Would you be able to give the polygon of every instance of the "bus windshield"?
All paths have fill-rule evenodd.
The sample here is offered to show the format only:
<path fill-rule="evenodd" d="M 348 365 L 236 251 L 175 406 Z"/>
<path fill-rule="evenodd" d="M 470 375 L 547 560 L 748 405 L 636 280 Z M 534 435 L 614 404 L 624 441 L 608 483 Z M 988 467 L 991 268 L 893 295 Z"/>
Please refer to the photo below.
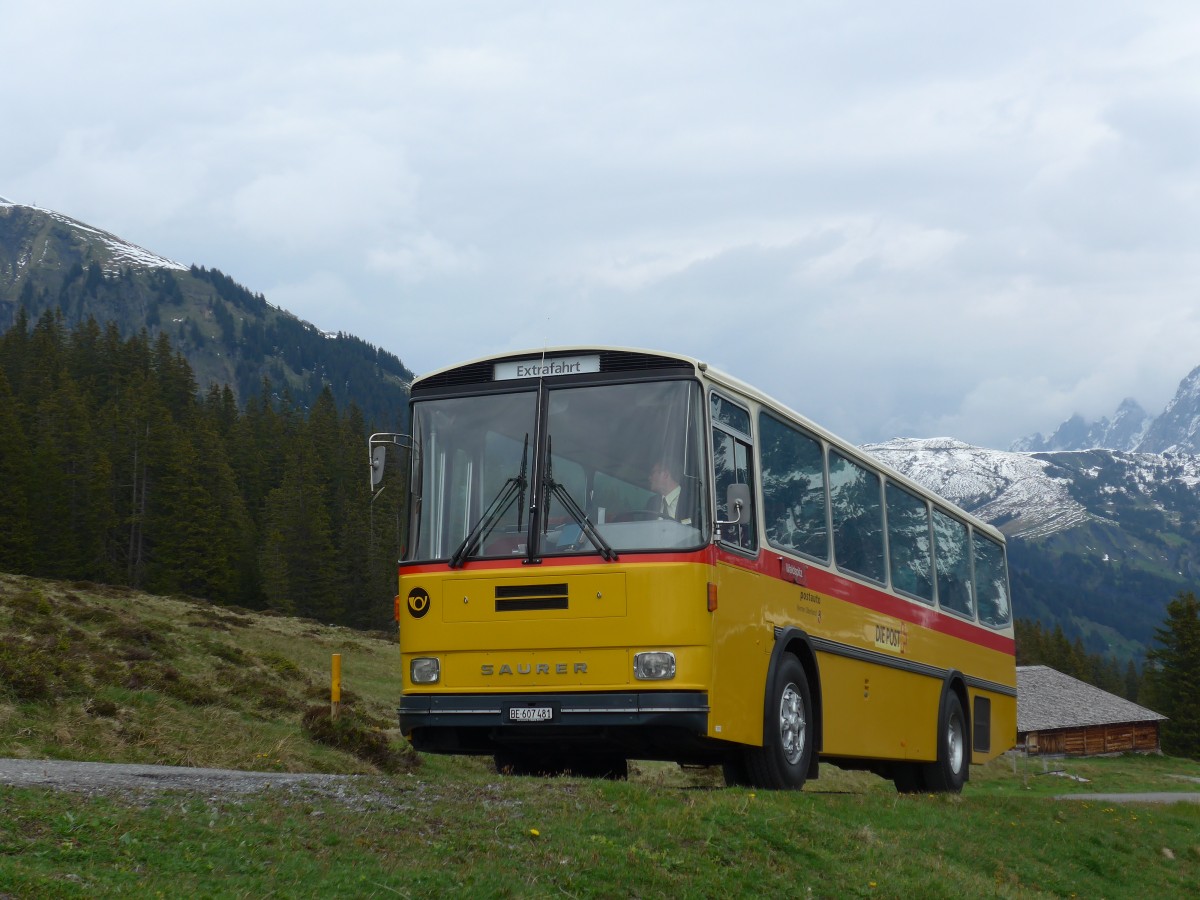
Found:
<path fill-rule="evenodd" d="M 688 379 L 671 381 L 567 386 L 421 401 L 413 406 L 414 471 L 410 560 L 451 560 L 453 566 L 472 559 L 597 553 L 609 559 L 622 552 L 689 549 L 705 544 L 709 536 L 700 387 Z M 544 435 L 538 432 L 537 422 L 544 421 Z"/>

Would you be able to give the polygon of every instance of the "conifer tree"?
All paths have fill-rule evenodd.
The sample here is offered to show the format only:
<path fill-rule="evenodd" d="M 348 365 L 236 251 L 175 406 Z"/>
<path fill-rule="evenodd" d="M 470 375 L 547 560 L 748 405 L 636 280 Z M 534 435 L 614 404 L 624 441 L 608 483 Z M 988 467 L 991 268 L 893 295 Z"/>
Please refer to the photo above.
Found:
<path fill-rule="evenodd" d="M 1181 593 L 1167 605 L 1167 618 L 1155 633 L 1156 646 L 1146 654 L 1149 664 L 1145 677 L 1152 708 L 1169 718 L 1163 729 L 1163 749 L 1168 753 L 1200 759 L 1200 600 L 1191 592 Z"/>
<path fill-rule="evenodd" d="M 74 382 L 64 370 L 51 389 L 42 396 L 36 407 L 29 436 L 34 455 L 36 497 L 30 508 L 30 524 L 35 550 L 32 569 L 39 574 L 57 577 L 78 577 L 90 573 L 103 557 L 103 540 L 94 517 L 102 507 L 106 485 L 96 483 L 92 463 L 96 458 L 90 416 L 85 398 L 81 396 Z"/>
<path fill-rule="evenodd" d="M 317 617 L 333 622 L 340 620 L 341 605 L 336 594 L 335 550 L 324 491 L 314 478 L 312 468 L 301 458 L 290 468 L 281 485 L 268 495 L 260 555 L 264 593 L 272 608 L 300 616 Z"/>
<path fill-rule="evenodd" d="M 205 597 L 221 602 L 232 602 L 237 600 L 245 562 L 241 537 L 246 527 L 244 508 L 223 446 L 208 420 L 199 417 L 188 431 L 173 434 L 176 442 L 166 462 L 160 482 L 154 522 L 155 542 L 147 573 L 147 587 L 164 592 L 176 592 Z"/>
<path fill-rule="evenodd" d="M 121 583 L 166 592 L 181 592 L 249 606 L 269 605 L 301 615 L 367 627 L 388 623 L 394 590 L 399 490 L 389 495 L 387 504 L 369 504 L 363 471 L 366 424 L 356 406 L 341 415 L 329 387 L 321 389 L 307 415 L 291 401 L 290 392 L 264 379 L 260 395 L 250 397 L 241 411 L 228 385 L 199 397 L 191 367 L 162 334 L 153 340 L 145 329 L 125 340 L 114 323 L 81 322 L 68 334 L 61 312 L 47 312 L 33 326 L 21 309 L 15 326 L 0 337 L 0 475 L 6 488 L 0 496 L 0 568 L 45 575 Z M 71 289 L 77 294 L 85 282 L 81 267 Z"/>
<path fill-rule="evenodd" d="M 16 400 L 13 396 L 3 367 L 0 367 L 0 487 L 0 570 L 19 572 L 29 571 L 31 564 L 32 536 L 30 532 L 28 498 L 36 475 Z"/>
<path fill-rule="evenodd" d="M 1127 664 L 1124 677 L 1124 686 L 1122 694 L 1125 698 L 1133 702 L 1140 702 L 1142 687 L 1142 678 L 1138 671 L 1137 667 L 1133 660 L 1129 660 Z"/>
<path fill-rule="evenodd" d="M 26 367 L 20 392 L 27 397 L 39 397 L 51 391 L 57 384 L 63 365 L 63 355 L 66 343 L 66 334 L 61 311 L 56 309 L 42 314 L 32 331 L 27 346 Z"/>
<path fill-rule="evenodd" d="M 18 308 L 14 324 L 0 339 L 0 371 L 4 371 L 14 400 L 18 402 L 24 391 L 24 374 L 28 365 L 29 349 L 29 318 L 27 310 L 23 306 Z"/>

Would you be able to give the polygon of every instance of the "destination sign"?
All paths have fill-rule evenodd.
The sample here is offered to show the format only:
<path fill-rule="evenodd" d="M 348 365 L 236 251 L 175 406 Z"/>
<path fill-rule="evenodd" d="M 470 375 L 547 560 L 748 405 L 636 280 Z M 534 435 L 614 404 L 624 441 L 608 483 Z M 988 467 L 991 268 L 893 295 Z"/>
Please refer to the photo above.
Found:
<path fill-rule="evenodd" d="M 497 362 L 494 367 L 494 381 L 541 377 L 549 377 L 600 372 L 600 359 L 598 354 L 581 356 L 549 358 L 539 358 L 517 361 Z"/>

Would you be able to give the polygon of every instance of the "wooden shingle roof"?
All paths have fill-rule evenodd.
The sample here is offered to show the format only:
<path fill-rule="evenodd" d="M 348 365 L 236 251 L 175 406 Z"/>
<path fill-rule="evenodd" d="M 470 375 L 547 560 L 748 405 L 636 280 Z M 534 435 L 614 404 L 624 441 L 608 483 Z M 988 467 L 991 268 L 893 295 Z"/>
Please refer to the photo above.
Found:
<path fill-rule="evenodd" d="M 1167 717 L 1048 667 L 1040 666 L 1017 666 L 1017 728 L 1019 733 L 1091 726 L 1161 721 Z"/>

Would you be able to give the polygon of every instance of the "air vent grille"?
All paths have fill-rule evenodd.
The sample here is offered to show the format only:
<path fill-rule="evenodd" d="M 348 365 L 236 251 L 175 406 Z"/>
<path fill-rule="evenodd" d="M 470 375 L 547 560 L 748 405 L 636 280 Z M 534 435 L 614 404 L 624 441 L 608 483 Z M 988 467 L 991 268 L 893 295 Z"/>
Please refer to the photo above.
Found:
<path fill-rule="evenodd" d="M 503 585 L 495 587 L 495 608 L 497 612 L 544 610 L 568 610 L 568 588 L 566 582 L 528 585 Z"/>

